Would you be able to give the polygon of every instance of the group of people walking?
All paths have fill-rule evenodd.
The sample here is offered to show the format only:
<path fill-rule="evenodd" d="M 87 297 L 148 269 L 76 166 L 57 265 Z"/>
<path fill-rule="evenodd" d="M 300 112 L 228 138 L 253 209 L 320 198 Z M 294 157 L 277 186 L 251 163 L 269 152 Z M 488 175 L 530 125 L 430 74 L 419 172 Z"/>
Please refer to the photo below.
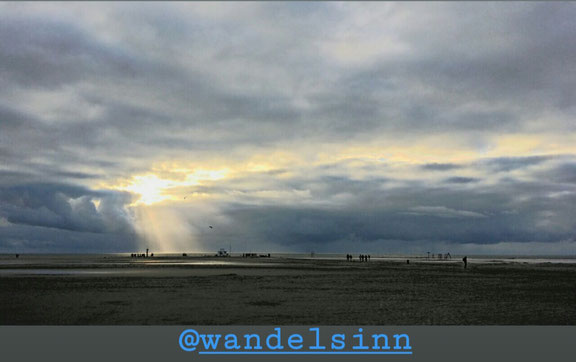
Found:
<path fill-rule="evenodd" d="M 154 253 L 151 253 L 149 256 L 149 250 L 147 247 L 146 252 L 147 253 L 132 253 L 131 256 L 133 258 L 139 258 L 141 257 L 146 258 L 150 256 L 150 257 L 154 257 Z"/>
<path fill-rule="evenodd" d="M 360 256 L 359 254 L 359 260 L 362 262 L 366 262 L 370 260 L 370 255 L 365 255 L 361 254 Z M 347 254 L 346 257 L 347 261 L 353 261 L 353 256 L 349 254 Z"/>

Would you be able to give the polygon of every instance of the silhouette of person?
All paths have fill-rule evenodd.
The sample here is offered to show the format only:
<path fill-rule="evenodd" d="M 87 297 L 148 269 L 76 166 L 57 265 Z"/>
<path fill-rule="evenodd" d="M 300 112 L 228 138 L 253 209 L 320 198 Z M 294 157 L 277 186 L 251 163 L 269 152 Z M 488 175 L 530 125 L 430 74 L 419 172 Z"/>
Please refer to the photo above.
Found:
<path fill-rule="evenodd" d="M 368 260 L 369 262 L 370 260 L 370 255 L 367 256 Z"/>
<path fill-rule="evenodd" d="M 466 270 L 467 266 L 467 256 L 466 256 L 462 259 L 464 263 L 464 267 Z"/>

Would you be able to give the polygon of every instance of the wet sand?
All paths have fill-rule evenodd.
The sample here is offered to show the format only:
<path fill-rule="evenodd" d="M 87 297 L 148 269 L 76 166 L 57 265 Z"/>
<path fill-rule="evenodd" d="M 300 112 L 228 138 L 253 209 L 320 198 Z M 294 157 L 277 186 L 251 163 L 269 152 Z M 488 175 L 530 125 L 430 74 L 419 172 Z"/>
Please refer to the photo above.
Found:
<path fill-rule="evenodd" d="M 364 264 L 357 261 L 277 258 L 233 258 L 169 257 L 141 259 L 115 256 L 76 259 L 72 257 L 63 261 L 37 257 L 0 263 L 0 325 L 313 325 L 576 325 L 576 264 L 473 263 L 466 269 L 458 262 L 433 262 L 414 260 L 408 265 L 403 262 L 387 260 L 373 260 Z"/>

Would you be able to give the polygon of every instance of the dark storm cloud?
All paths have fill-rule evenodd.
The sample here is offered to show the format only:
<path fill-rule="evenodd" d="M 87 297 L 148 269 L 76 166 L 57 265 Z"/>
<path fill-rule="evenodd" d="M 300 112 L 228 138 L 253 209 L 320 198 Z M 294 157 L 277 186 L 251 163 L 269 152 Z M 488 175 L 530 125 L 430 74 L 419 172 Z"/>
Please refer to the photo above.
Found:
<path fill-rule="evenodd" d="M 564 154 L 562 155 L 545 155 L 510 157 L 503 157 L 487 158 L 472 162 L 460 164 L 446 163 L 433 163 L 421 165 L 420 169 L 427 171 L 438 171 L 447 172 L 464 168 L 481 169 L 489 173 L 502 173 L 529 168 L 529 167 L 542 165 L 551 161 L 556 161 L 567 160 L 574 156 Z M 467 180 L 469 178 L 463 178 L 460 180 L 456 177 L 446 179 L 446 182 L 470 182 L 476 179 Z"/>
<path fill-rule="evenodd" d="M 532 166 L 537 165 L 558 158 L 558 156 L 530 156 L 526 157 L 504 157 L 488 159 L 479 162 L 479 165 L 486 167 L 493 172 L 507 172 Z"/>
<path fill-rule="evenodd" d="M 12 224 L 1 228 L 0 235 L 0 252 L 5 253 L 10 253 L 14 252 L 23 253 L 100 253 L 104 251 L 127 252 L 131 252 L 137 249 L 138 245 L 138 240 L 135 234 L 103 233 L 80 232 L 60 229 L 18 224 Z"/>
<path fill-rule="evenodd" d="M 446 183 L 465 184 L 478 182 L 481 180 L 477 178 L 465 177 L 454 176 L 446 179 L 443 181 Z"/>
<path fill-rule="evenodd" d="M 566 162 L 568 163 L 563 163 L 552 169 L 547 171 L 540 172 L 539 176 L 545 179 L 549 179 L 555 182 L 576 184 L 576 162 Z"/>
<path fill-rule="evenodd" d="M 260 241 L 263 246 L 266 240 L 272 240 L 277 244 L 302 251 L 312 248 L 316 250 L 330 250 L 330 245 L 336 245 L 344 239 L 349 241 L 347 248 L 355 250 L 366 248 L 375 250 L 386 245 L 386 240 L 403 240 L 409 245 L 418 241 L 443 242 L 448 244 L 494 244 L 504 241 L 527 242 L 551 242 L 573 238 L 573 228 L 576 224 L 569 216 L 574 214 L 576 196 L 574 192 L 560 198 L 551 197 L 549 193 L 553 190 L 560 192 L 567 188 L 540 183 L 524 183 L 502 184 L 474 189 L 460 190 L 426 187 L 395 189 L 383 191 L 366 182 L 361 193 L 358 188 L 349 191 L 356 197 L 344 206 L 333 208 L 321 208 L 310 206 L 293 206 L 289 207 L 273 206 L 248 207 L 240 205 L 232 205 L 226 213 L 233 221 L 232 230 L 237 230 L 239 237 Z"/>
<path fill-rule="evenodd" d="M 103 233 L 108 232 L 130 233 L 132 229 L 130 217 L 126 212 L 124 206 L 131 202 L 131 196 L 126 193 L 107 191 L 94 191 L 81 187 L 72 185 L 48 183 L 39 183 L 35 184 L 19 184 L 11 186 L 0 186 L 0 214 L 10 223 L 83 232 Z M 98 207 L 93 203 L 94 199 L 99 201 Z"/>
<path fill-rule="evenodd" d="M 421 169 L 425 170 L 434 171 L 449 171 L 460 168 L 463 166 L 461 165 L 449 163 L 429 163 L 431 164 L 426 164 L 421 166 Z"/>
<path fill-rule="evenodd" d="M 435 182 L 402 182 L 403 186 L 385 179 L 351 179 L 343 176 L 293 179 L 289 182 L 274 182 L 258 189 L 291 190 L 296 185 L 303 191 L 308 191 L 308 197 L 286 205 L 245 197 L 220 205 L 231 222 L 225 226 L 227 234 L 234 235 L 236 241 L 247 240 L 254 250 L 283 250 L 340 252 L 383 251 L 390 245 L 405 245 L 404 249 L 398 247 L 394 250 L 425 249 L 427 245 L 441 245 L 448 250 L 458 249 L 462 245 L 495 245 L 503 242 L 552 244 L 564 240 L 573 240 L 576 223 L 573 216 L 576 211 L 576 188 L 564 182 L 571 180 L 573 164 L 564 163 L 558 166 L 552 163 L 545 172 L 538 168 L 531 173 L 533 182 L 506 178 L 494 183 L 481 184 L 479 179 L 455 176 Z M 232 178 L 227 180 L 225 189 L 202 189 L 207 192 L 239 195 L 236 191 L 250 192 Z M 470 184 L 466 187 L 453 187 L 453 183 Z M 344 202 L 340 199 L 341 195 L 347 195 Z M 539 176 L 541 172 L 549 177 Z"/>

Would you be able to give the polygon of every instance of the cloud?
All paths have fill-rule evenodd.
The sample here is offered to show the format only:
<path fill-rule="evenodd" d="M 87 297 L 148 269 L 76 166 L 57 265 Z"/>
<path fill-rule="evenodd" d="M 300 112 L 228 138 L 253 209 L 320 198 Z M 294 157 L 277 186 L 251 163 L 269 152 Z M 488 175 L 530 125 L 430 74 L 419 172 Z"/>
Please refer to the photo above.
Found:
<path fill-rule="evenodd" d="M 461 184 L 466 184 L 478 182 L 481 181 L 477 178 L 468 177 L 464 177 L 454 176 L 456 177 L 451 177 L 444 180 L 444 182 L 448 183 Z"/>
<path fill-rule="evenodd" d="M 576 92 L 574 7 L 564 3 L 255 3 L 240 4 L 216 3 L 79 3 L 64 7 L 54 4 L 0 3 L 0 217 L 3 221 L 0 237 L 5 248 L 76 250 L 85 233 L 92 250 L 134 247 L 140 227 L 135 203 L 144 196 L 122 190 L 139 176 L 153 175 L 170 187 L 150 191 L 165 194 L 162 215 L 175 215 L 180 240 L 202 220 L 225 220 L 229 232 L 264 249 L 293 250 L 347 250 L 347 244 L 377 249 L 405 243 L 407 250 L 434 245 L 489 245 L 539 245 L 569 240 L 573 226 L 575 108 L 572 101 Z M 222 171 L 226 178 L 194 179 L 197 170 Z M 221 242 L 217 235 L 199 237 L 198 247 L 212 248 L 208 241 Z"/>
<path fill-rule="evenodd" d="M 540 164 L 554 159 L 559 156 L 528 156 L 526 157 L 503 157 L 487 159 L 479 162 L 479 164 L 483 166 L 488 168 L 491 172 L 507 172 L 532 166 Z"/>
<path fill-rule="evenodd" d="M 576 163 L 572 162 L 566 162 L 568 163 L 563 163 L 559 165 L 551 170 L 545 172 L 541 172 L 539 176 L 546 178 L 551 179 L 556 182 L 576 184 Z"/>
<path fill-rule="evenodd" d="M 440 217 L 447 218 L 482 218 L 487 216 L 480 213 L 470 211 L 462 210 L 458 210 L 452 209 L 442 206 L 418 206 L 410 209 L 409 214 L 414 215 L 424 215 Z"/>
<path fill-rule="evenodd" d="M 130 217 L 125 207 L 131 201 L 131 195 L 123 193 L 108 191 L 93 191 L 77 186 L 62 184 L 45 184 L 25 184 L 0 188 L 0 213 L 10 224 L 37 226 L 83 232 L 104 233 L 109 232 L 130 233 L 132 228 Z"/>
<path fill-rule="evenodd" d="M 432 163 L 430 164 L 425 164 L 420 167 L 424 170 L 435 171 L 448 171 L 460 168 L 463 166 L 455 164 L 447 163 Z"/>

